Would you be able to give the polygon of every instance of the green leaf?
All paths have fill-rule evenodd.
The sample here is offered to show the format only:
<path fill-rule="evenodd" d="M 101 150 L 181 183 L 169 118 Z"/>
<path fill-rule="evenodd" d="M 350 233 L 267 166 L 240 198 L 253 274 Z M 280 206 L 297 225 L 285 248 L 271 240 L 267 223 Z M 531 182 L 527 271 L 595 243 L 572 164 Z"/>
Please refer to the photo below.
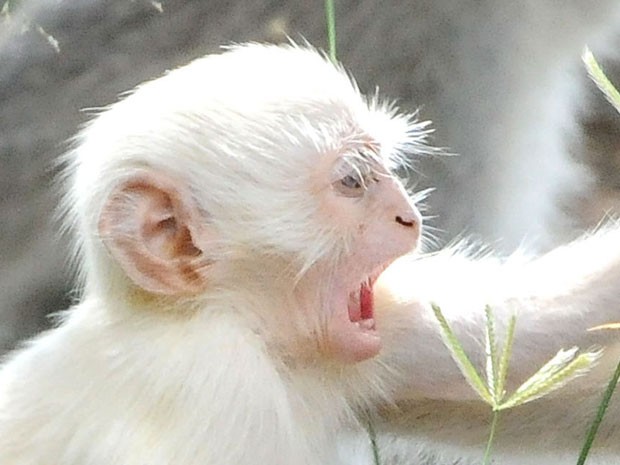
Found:
<path fill-rule="evenodd" d="M 610 323 L 606 324 L 598 325 L 594 327 L 588 328 L 588 331 L 612 330 L 616 330 L 620 329 L 620 323 Z"/>
<path fill-rule="evenodd" d="M 505 384 L 507 379 L 508 369 L 514 341 L 514 337 L 516 322 L 516 316 L 512 315 L 509 321 L 506 334 L 498 369 L 499 373 L 497 376 L 498 382 L 496 389 L 499 399 L 503 399 L 505 395 Z"/>
<path fill-rule="evenodd" d="M 582 55 L 582 59 L 584 63 L 589 75 L 598 87 L 603 93 L 609 102 L 613 105 L 616 110 L 620 112 L 620 93 L 609 80 L 588 47 L 586 47 Z"/>
<path fill-rule="evenodd" d="M 455 335 L 441 311 L 440 307 L 434 303 L 430 303 L 433 311 L 440 325 L 442 332 L 442 336 L 444 343 L 450 351 L 452 356 L 460 370 L 469 384 L 482 399 L 490 405 L 494 406 L 493 398 L 487 386 L 466 354 L 462 346 Z"/>
<path fill-rule="evenodd" d="M 498 378 L 499 374 L 498 365 L 497 342 L 494 324 L 494 317 L 490 306 L 485 306 L 486 325 L 485 342 L 486 364 L 487 385 L 490 391 L 494 401 L 494 405 L 496 405 L 500 402 L 502 397 L 501 392 L 498 388 L 500 383 Z"/>
<path fill-rule="evenodd" d="M 594 420 L 589 429 L 577 463 L 577 465 L 583 465 L 585 462 L 595 438 L 599 427 L 602 421 L 614 392 L 620 379 L 620 362 L 619 362 L 609 382 L 606 390 L 600 403 Z"/>
<path fill-rule="evenodd" d="M 500 410 L 511 408 L 532 401 L 548 394 L 560 388 L 572 380 L 584 374 L 589 371 L 600 356 L 601 352 L 590 351 L 577 355 L 578 348 L 574 347 L 568 350 L 561 350 L 548 362 L 524 383 L 520 386 L 514 394 L 510 396 L 508 400 L 499 406 Z"/>
<path fill-rule="evenodd" d="M 620 362 L 619 362 L 600 403 L 595 417 L 589 429 L 583 446 L 578 459 L 577 465 L 584 465 L 608 406 L 620 379 Z M 589 74 L 596 84 L 616 110 L 620 112 L 620 94 L 613 84 L 609 80 L 589 49 L 586 47 L 582 57 Z M 610 323 L 587 329 L 590 331 L 609 329 L 620 329 L 620 323 Z"/>

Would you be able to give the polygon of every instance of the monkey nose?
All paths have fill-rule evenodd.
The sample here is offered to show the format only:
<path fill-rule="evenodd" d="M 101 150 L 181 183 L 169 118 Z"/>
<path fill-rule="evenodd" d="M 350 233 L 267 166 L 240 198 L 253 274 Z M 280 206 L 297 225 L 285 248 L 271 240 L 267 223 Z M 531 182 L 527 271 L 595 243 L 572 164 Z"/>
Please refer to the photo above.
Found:
<path fill-rule="evenodd" d="M 419 229 L 421 222 L 421 216 L 417 209 L 414 206 L 410 211 L 396 216 L 395 219 L 396 222 L 401 225 L 408 228 Z"/>
<path fill-rule="evenodd" d="M 404 219 L 400 216 L 396 216 L 395 221 L 396 219 L 396 222 L 406 227 L 414 227 L 416 226 L 416 222 L 412 220 L 408 220 Z"/>

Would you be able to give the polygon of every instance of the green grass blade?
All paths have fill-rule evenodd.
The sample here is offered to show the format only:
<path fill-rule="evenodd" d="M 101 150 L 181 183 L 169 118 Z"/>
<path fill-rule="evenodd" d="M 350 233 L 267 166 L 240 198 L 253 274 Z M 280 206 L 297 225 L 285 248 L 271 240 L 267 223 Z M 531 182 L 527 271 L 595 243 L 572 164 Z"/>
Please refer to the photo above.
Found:
<path fill-rule="evenodd" d="M 593 367 L 594 363 L 600 356 L 601 352 L 587 352 L 577 355 L 577 348 L 573 348 L 567 351 L 561 350 L 535 374 L 519 387 L 515 393 L 510 396 L 508 400 L 499 406 L 500 410 L 511 408 L 532 401 L 560 388 L 572 380 L 586 373 Z"/>
<path fill-rule="evenodd" d="M 617 385 L 620 378 L 620 362 L 619 362 L 600 403 L 594 420 L 589 429 L 577 463 L 577 465 L 584 465 L 598 430 Z M 616 88 L 607 77 L 589 49 L 586 47 L 582 56 L 585 65 L 589 75 L 608 100 L 619 113 L 620 111 L 620 94 Z M 620 326 L 618 323 L 613 323 L 590 329 L 616 328 Z"/>
<path fill-rule="evenodd" d="M 499 399 L 503 399 L 505 395 L 505 384 L 507 379 L 508 369 L 514 341 L 514 336 L 516 324 L 516 316 L 512 315 L 509 321 L 503 346 L 498 368 L 499 374 L 497 375 L 498 383 L 496 390 Z"/>
<path fill-rule="evenodd" d="M 336 37 L 335 14 L 335 9 L 334 0 L 325 0 L 325 8 L 327 28 L 327 33 L 329 56 L 332 62 L 336 63 L 337 59 L 336 46 Z"/>
<path fill-rule="evenodd" d="M 585 442 L 580 454 L 577 465 L 584 465 L 587 457 L 592 446 L 593 442 L 610 402 L 612 396 L 617 386 L 620 379 L 620 362 L 619 362 L 600 403 L 595 418 L 588 431 Z"/>
<path fill-rule="evenodd" d="M 453 332 L 438 305 L 431 303 L 433 311 L 441 327 L 443 339 L 457 365 L 467 381 L 470 385 L 481 398 L 490 405 L 494 406 L 493 398 L 487 386 L 466 354 L 462 346 Z"/>
<path fill-rule="evenodd" d="M 582 59 L 586 67 L 588 74 L 605 96 L 609 102 L 613 105 L 616 110 L 620 112 L 620 93 L 609 80 L 591 52 L 586 46 L 582 55 Z"/>
<path fill-rule="evenodd" d="M 496 332 L 495 331 L 494 317 L 491 308 L 487 305 L 485 308 L 486 324 L 485 343 L 486 367 L 487 385 L 494 400 L 494 404 L 498 405 L 501 400 L 501 394 L 498 388 L 500 384 L 498 376 L 499 376 Z"/>
<path fill-rule="evenodd" d="M 381 465 L 380 457 L 377 443 L 376 438 L 376 433 L 372 421 L 369 416 L 368 423 L 368 431 L 371 447 L 373 453 L 374 465 Z"/>

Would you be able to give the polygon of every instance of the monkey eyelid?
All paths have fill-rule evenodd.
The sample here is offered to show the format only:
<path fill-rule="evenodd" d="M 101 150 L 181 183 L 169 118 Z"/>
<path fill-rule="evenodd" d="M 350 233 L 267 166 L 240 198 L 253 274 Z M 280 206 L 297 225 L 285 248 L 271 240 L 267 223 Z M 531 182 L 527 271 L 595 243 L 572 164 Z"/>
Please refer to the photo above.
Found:
<path fill-rule="evenodd" d="M 349 157 L 343 156 L 337 163 L 334 169 L 334 177 L 336 180 L 332 182 L 332 188 L 340 195 L 351 198 L 362 197 L 370 184 L 379 182 L 380 172 L 371 166 L 371 161 L 357 156 Z"/>

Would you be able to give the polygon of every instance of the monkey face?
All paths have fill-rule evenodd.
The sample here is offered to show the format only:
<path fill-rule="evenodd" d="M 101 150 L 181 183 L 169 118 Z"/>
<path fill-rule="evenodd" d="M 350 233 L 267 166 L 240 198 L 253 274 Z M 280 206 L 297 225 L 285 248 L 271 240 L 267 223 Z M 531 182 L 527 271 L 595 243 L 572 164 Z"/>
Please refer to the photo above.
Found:
<path fill-rule="evenodd" d="M 415 249 L 420 236 L 421 220 L 420 214 L 406 194 L 401 184 L 390 172 L 377 143 L 345 149 L 343 153 L 327 158 L 326 164 L 332 163 L 327 178 L 331 182 L 319 199 L 323 212 L 330 216 L 326 220 L 335 225 L 342 242 L 336 271 L 331 273 L 338 284 L 332 287 L 333 295 L 328 299 L 331 318 L 327 325 L 327 347 L 331 354 L 345 361 L 354 362 L 376 355 L 380 348 L 380 328 L 376 327 L 374 317 L 374 299 L 373 286 L 382 271 L 396 258 Z"/>

